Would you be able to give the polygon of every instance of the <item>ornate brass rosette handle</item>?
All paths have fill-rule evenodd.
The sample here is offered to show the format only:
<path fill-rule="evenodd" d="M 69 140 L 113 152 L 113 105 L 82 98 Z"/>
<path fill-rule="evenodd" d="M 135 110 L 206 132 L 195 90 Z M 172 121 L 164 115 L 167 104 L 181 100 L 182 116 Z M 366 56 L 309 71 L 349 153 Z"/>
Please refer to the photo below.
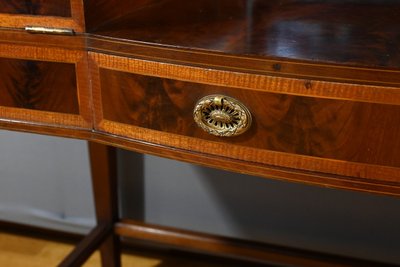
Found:
<path fill-rule="evenodd" d="M 219 95 L 209 95 L 199 100 L 196 105 L 193 112 L 194 119 L 198 126 L 210 134 L 217 136 L 236 136 L 241 134 L 248 130 L 251 124 L 252 120 L 251 114 L 247 108 L 239 101 L 230 97 Z"/>

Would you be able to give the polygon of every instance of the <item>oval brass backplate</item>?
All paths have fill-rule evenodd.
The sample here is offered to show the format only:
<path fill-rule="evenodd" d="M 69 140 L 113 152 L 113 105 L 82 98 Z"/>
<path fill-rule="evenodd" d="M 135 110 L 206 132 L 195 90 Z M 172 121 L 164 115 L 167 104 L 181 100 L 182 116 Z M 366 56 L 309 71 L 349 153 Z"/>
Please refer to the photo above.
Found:
<path fill-rule="evenodd" d="M 219 95 L 210 95 L 205 97 L 204 97 L 198 101 L 193 111 L 194 119 L 198 126 L 210 134 L 217 136 L 236 136 L 241 134 L 248 130 L 252 121 L 251 113 L 242 103 L 235 99 L 227 96 Z"/>

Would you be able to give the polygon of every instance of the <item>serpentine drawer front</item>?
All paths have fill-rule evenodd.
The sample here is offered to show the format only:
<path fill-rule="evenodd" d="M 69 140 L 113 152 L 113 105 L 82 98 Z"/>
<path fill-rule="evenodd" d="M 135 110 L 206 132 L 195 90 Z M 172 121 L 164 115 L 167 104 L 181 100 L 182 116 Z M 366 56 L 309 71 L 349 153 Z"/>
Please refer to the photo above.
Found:
<path fill-rule="evenodd" d="M 400 142 L 397 138 L 400 134 L 400 106 L 392 103 L 393 99 L 382 97 L 379 104 L 363 99 L 363 95 L 353 96 L 356 100 L 347 99 L 349 91 L 366 90 L 386 90 L 382 87 L 315 81 L 304 81 L 297 79 L 252 75 L 243 75 L 238 73 L 219 71 L 132 59 L 127 59 L 91 53 L 90 57 L 95 61 L 93 69 L 93 87 L 96 123 L 95 127 L 101 131 L 150 143 L 188 150 L 250 162 L 352 177 L 390 182 L 400 178 Z M 251 112 L 252 124 L 247 131 L 235 137 L 219 137 L 208 133 L 197 125 L 193 117 L 193 111 L 199 100 L 208 95 L 228 96 L 241 102 Z M 314 87 L 318 90 L 328 92 L 337 91 L 337 97 L 331 98 L 309 94 L 297 95 L 289 92 L 301 91 L 303 87 Z M 213 80 L 215 75 L 227 78 L 216 84 Z M 191 76 L 188 76 L 187 68 L 191 68 Z"/>
<path fill-rule="evenodd" d="M 2 0 L 0 3 L 0 27 L 15 28 L 24 28 L 28 26 L 32 26 L 67 28 L 77 32 L 84 32 L 83 6 L 82 0 L 61 0 L 55 1 L 29 0 L 10 1 L 12 0 Z"/>
<path fill-rule="evenodd" d="M 73 51 L 60 48 L 43 48 L 24 45 L 16 45 L 0 44 L 0 119 L 18 121 L 46 125 L 91 129 L 88 93 L 88 79 L 85 75 L 87 66 L 84 51 Z"/>

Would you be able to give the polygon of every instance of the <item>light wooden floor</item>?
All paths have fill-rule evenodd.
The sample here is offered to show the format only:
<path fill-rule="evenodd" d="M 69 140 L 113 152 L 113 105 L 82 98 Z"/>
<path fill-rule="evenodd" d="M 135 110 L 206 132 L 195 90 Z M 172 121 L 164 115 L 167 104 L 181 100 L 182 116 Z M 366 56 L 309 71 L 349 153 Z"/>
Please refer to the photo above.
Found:
<path fill-rule="evenodd" d="M 0 267 L 48 267 L 55 266 L 73 249 L 73 245 L 32 237 L 8 233 L 4 232 L 0 232 Z M 200 259 L 196 257 L 192 259 L 188 257 L 178 257 L 164 253 L 160 256 L 154 252 L 140 252 L 136 255 L 130 254 L 123 254 L 122 259 L 122 267 L 198 267 L 202 266 L 213 267 L 251 266 L 240 264 L 238 265 L 231 262 L 215 261 L 208 259 Z M 100 258 L 98 253 L 95 253 L 83 267 L 100 267 Z"/>

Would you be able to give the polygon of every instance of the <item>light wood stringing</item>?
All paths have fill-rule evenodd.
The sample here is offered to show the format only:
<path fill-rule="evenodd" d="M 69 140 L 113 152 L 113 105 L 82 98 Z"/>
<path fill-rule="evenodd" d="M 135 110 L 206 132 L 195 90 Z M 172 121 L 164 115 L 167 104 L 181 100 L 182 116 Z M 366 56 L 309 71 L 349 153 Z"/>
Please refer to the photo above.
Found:
<path fill-rule="evenodd" d="M 323 98 L 348 100 L 377 103 L 400 105 L 400 89 L 395 87 L 389 87 L 341 83 L 321 81 L 316 80 L 312 81 L 308 80 L 261 75 L 237 72 L 233 72 L 165 63 L 144 60 L 89 52 L 89 57 L 96 62 L 100 68 L 104 68 L 121 71 L 153 76 L 207 84 L 270 92 Z"/>

